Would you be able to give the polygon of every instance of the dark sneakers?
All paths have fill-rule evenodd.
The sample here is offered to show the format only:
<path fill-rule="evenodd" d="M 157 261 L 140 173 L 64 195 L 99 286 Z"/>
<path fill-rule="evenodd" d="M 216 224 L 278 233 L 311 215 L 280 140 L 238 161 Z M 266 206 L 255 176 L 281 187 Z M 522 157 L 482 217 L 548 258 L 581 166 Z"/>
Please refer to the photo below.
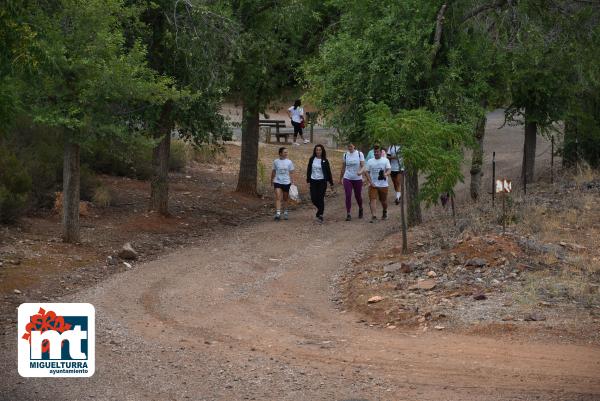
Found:
<path fill-rule="evenodd" d="M 382 214 L 382 220 L 387 220 L 387 210 L 384 210 Z"/>
<path fill-rule="evenodd" d="M 351 219 L 352 219 L 350 214 L 348 213 L 346 217 L 346 221 L 351 221 Z"/>
<path fill-rule="evenodd" d="M 371 223 L 375 223 L 377 221 L 377 217 L 376 216 L 372 216 L 370 221 Z"/>
<path fill-rule="evenodd" d="M 363 210 L 361 207 L 359 210 L 358 218 L 361 219 L 363 218 Z"/>

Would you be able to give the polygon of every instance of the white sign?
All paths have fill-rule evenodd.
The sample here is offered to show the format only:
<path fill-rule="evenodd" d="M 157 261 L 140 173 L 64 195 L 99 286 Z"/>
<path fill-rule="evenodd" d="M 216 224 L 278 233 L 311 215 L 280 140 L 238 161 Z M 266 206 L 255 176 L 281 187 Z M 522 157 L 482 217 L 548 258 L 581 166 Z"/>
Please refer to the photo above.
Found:
<path fill-rule="evenodd" d="M 497 180 L 496 181 L 496 193 L 502 193 L 502 192 L 506 193 L 510 193 L 512 188 L 512 184 L 510 180 L 503 179 L 499 179 Z"/>
<path fill-rule="evenodd" d="M 89 377 L 94 374 L 95 366 L 95 310 L 92 304 L 85 303 L 24 303 L 18 307 L 18 373 L 24 377 Z"/>

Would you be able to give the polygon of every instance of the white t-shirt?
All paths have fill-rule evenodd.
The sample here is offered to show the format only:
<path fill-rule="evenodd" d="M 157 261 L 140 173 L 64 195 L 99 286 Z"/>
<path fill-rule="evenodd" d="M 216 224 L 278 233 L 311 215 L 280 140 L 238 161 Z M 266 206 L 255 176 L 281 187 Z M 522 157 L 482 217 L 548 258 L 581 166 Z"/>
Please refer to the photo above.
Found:
<path fill-rule="evenodd" d="M 397 156 L 397 158 L 395 159 L 390 160 L 391 168 L 392 171 L 397 172 L 401 170 L 399 169 L 403 168 L 403 165 L 402 150 L 400 145 L 393 145 L 388 148 L 387 153 L 390 156 Z"/>
<path fill-rule="evenodd" d="M 381 157 L 378 159 L 373 158 L 369 160 L 366 164 L 366 168 L 370 176 L 373 186 L 381 188 L 388 187 L 387 175 L 384 180 L 379 180 L 379 173 L 383 170 L 384 174 L 386 170 L 391 169 L 390 161 L 387 158 Z"/>
<path fill-rule="evenodd" d="M 321 180 L 325 179 L 323 172 L 322 165 L 322 159 L 315 157 L 312 164 L 311 177 L 312 180 Z"/>
<path fill-rule="evenodd" d="M 353 152 L 345 152 L 343 156 L 343 160 L 346 166 L 343 178 L 350 180 L 362 180 L 362 175 L 359 175 L 358 173 L 360 169 L 360 162 L 364 162 L 365 158 L 363 153 L 357 150 Z"/>
<path fill-rule="evenodd" d="M 291 184 L 290 172 L 294 171 L 294 166 L 292 161 L 288 159 L 276 159 L 273 163 L 273 170 L 276 174 L 273 182 L 284 185 Z"/>
<path fill-rule="evenodd" d="M 304 111 L 302 107 L 297 107 L 295 110 L 293 106 L 292 106 L 287 110 L 291 113 L 292 119 L 292 121 L 299 123 L 301 122 L 303 117 Z"/>

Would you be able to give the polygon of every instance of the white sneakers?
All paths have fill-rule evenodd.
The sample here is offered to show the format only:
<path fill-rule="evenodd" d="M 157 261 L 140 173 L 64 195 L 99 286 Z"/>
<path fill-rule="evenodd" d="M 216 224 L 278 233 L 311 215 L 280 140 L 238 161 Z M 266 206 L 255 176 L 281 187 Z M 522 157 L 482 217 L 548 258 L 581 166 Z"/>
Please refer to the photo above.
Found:
<path fill-rule="evenodd" d="M 307 144 L 311 142 L 307 139 L 304 139 L 303 144 Z M 297 142 L 293 142 L 293 144 L 291 145 L 298 146 L 301 144 Z"/>

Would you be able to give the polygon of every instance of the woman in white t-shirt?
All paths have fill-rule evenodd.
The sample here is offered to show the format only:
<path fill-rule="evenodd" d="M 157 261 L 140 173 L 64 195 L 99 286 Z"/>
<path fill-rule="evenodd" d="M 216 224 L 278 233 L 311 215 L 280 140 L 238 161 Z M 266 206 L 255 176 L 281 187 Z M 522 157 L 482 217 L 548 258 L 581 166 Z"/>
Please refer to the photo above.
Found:
<path fill-rule="evenodd" d="M 356 150 L 354 144 L 350 143 L 348 146 L 348 151 L 344 153 L 342 167 L 340 177 L 340 183 L 343 184 L 345 193 L 345 203 L 347 214 L 346 221 L 351 221 L 351 215 L 352 191 L 354 191 L 355 198 L 359 208 L 358 218 L 363 218 L 362 186 L 363 182 L 362 178 L 365 162 L 364 154 L 358 150 Z"/>
<path fill-rule="evenodd" d="M 388 149 L 387 154 L 387 158 L 389 159 L 391 166 L 391 176 L 395 191 L 395 203 L 396 205 L 400 204 L 400 200 L 402 195 L 401 188 L 403 188 L 404 168 L 402 153 L 400 145 L 391 145 Z"/>
<path fill-rule="evenodd" d="M 324 203 L 327 186 L 328 182 L 333 190 L 333 181 L 330 164 L 327 158 L 326 151 L 323 145 L 318 144 L 314 147 L 313 154 L 309 160 L 306 173 L 306 181 L 310 186 L 311 201 L 317 209 L 316 217 L 319 222 L 323 223 L 323 217 L 325 204 Z"/>
<path fill-rule="evenodd" d="M 288 109 L 288 115 L 291 120 L 292 125 L 294 129 L 293 140 L 293 145 L 300 145 L 297 141 L 297 137 L 299 134 L 301 139 L 306 145 L 309 141 L 303 137 L 303 130 L 302 126 L 304 121 L 304 111 L 301 105 L 301 100 L 297 99 L 294 103 L 295 104 Z"/>
<path fill-rule="evenodd" d="M 288 212 L 287 208 L 289 196 L 289 191 L 292 184 L 294 184 L 294 166 L 292 161 L 288 159 L 288 149 L 282 146 L 279 150 L 279 158 L 274 160 L 271 177 L 271 181 L 273 182 L 275 193 L 275 201 L 276 211 L 275 220 L 278 221 L 281 219 L 281 209 L 283 205 L 283 219 L 288 220 Z"/>

